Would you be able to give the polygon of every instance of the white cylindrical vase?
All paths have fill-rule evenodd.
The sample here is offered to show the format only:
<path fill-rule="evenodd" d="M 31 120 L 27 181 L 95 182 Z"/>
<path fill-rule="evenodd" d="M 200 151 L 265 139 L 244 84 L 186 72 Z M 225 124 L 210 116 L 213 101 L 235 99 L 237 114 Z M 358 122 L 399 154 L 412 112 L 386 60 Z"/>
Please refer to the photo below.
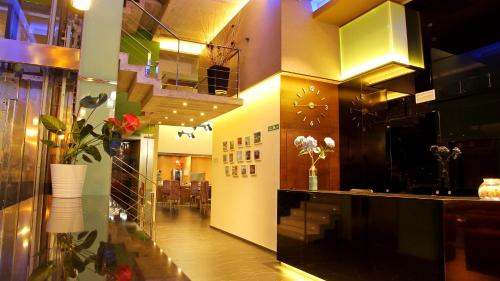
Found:
<path fill-rule="evenodd" d="M 60 198 L 78 198 L 82 196 L 82 192 L 85 181 L 86 175 L 87 165 L 54 164 L 51 165 L 52 193 L 53 197 Z"/>

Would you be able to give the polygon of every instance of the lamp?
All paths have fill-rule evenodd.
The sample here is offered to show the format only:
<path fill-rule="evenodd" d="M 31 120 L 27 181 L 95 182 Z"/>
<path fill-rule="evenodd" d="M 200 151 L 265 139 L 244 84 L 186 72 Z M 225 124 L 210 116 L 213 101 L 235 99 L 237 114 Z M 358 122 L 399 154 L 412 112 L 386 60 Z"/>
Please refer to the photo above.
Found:
<path fill-rule="evenodd" d="M 92 0 L 72 0 L 72 5 L 75 9 L 83 11 L 88 11 L 90 8 Z"/>

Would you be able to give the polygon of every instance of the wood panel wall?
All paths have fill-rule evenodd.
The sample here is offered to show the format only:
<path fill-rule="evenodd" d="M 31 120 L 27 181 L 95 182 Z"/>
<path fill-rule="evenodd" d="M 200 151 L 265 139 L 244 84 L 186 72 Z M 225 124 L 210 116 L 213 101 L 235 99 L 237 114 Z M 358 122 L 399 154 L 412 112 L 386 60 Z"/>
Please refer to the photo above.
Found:
<path fill-rule="evenodd" d="M 281 76 L 281 109 L 280 116 L 281 120 L 280 183 L 281 188 L 294 189 L 299 189 L 303 190 L 308 189 L 308 170 L 312 164 L 308 155 L 298 156 L 298 151 L 293 142 L 297 136 L 311 136 L 318 140 L 322 144 L 325 137 L 331 137 L 335 140 L 336 144 L 335 152 L 329 154 L 325 160 L 320 160 L 316 165 L 318 172 L 318 186 L 319 190 L 340 190 L 340 156 L 339 117 L 339 102 L 338 89 L 337 85 L 293 77 Z M 311 127 L 309 122 L 312 118 L 316 119 L 318 112 L 322 112 L 319 108 L 313 110 L 303 107 L 299 109 L 293 105 L 296 99 L 302 104 L 312 101 L 319 103 L 318 97 L 306 97 L 311 94 L 306 94 L 304 98 L 298 99 L 297 93 L 302 94 L 302 88 L 309 89 L 310 85 L 321 91 L 319 97 L 326 99 L 320 102 L 328 104 L 329 109 L 325 113 L 326 117 L 320 117 L 321 123 Z M 302 121 L 304 116 L 308 116 L 306 122 Z M 303 114 L 297 114 L 297 110 L 302 110 Z"/>

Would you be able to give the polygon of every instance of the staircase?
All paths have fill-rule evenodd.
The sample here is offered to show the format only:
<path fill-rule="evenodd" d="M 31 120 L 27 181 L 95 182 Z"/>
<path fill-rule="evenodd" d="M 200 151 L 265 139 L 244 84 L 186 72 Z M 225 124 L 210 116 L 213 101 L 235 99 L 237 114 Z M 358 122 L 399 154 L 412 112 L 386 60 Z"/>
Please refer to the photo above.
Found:
<path fill-rule="evenodd" d="M 285 217 L 280 217 L 280 222 L 277 229 L 278 235 L 280 235 L 297 240 L 309 242 L 322 239 L 325 235 L 325 231 L 335 229 L 335 222 L 334 218 L 337 208 L 335 205 L 323 203 L 311 202 L 307 202 L 307 211 L 305 202 L 301 202 L 300 208 L 294 208 L 290 210 L 290 215 Z"/>

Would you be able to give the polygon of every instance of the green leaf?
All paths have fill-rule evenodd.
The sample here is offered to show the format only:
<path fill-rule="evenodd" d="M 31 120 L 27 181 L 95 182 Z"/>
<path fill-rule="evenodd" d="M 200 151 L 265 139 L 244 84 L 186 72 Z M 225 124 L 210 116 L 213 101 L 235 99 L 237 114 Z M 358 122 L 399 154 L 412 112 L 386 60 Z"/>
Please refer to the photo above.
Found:
<path fill-rule="evenodd" d="M 88 233 L 88 231 L 84 231 L 84 232 L 79 233 L 77 237 L 78 240 L 80 240 L 84 238 Z"/>
<path fill-rule="evenodd" d="M 84 153 L 85 152 L 90 155 L 97 161 L 100 162 L 102 158 L 100 153 L 98 149 L 94 146 L 89 146 L 84 149 Z"/>
<path fill-rule="evenodd" d="M 103 93 L 100 93 L 98 97 L 94 97 L 88 96 L 85 97 L 80 100 L 80 106 L 84 108 L 92 108 L 90 109 L 96 108 L 103 104 L 107 101 L 107 95 Z"/>
<path fill-rule="evenodd" d="M 82 157 L 83 160 L 88 163 L 92 163 L 93 162 L 87 155 L 83 154 Z"/>
<path fill-rule="evenodd" d="M 54 270 L 54 267 L 52 263 L 48 263 L 50 264 L 43 264 L 38 267 L 34 269 L 29 278 L 28 281 L 44 281 L 51 277 L 52 274 Z"/>
<path fill-rule="evenodd" d="M 86 266 L 86 264 L 81 259 L 75 252 L 72 252 L 71 255 L 72 263 L 74 266 L 74 267 L 79 273 L 84 271 Z"/>
<path fill-rule="evenodd" d="M 42 144 L 44 144 L 50 147 L 57 147 L 57 144 L 54 142 L 50 140 L 41 140 Z"/>
<path fill-rule="evenodd" d="M 64 123 L 55 117 L 50 115 L 41 115 L 40 119 L 45 128 L 51 132 L 59 134 L 61 134 L 66 131 L 66 127 Z"/>
<path fill-rule="evenodd" d="M 97 231 L 95 230 L 91 232 L 90 232 L 86 238 L 81 244 L 77 245 L 74 249 L 75 252 L 78 252 L 84 249 L 86 249 L 90 248 L 93 244 L 97 237 Z"/>
<path fill-rule="evenodd" d="M 82 140 L 90 134 L 95 133 L 93 132 L 94 128 L 92 125 L 88 124 L 81 129 L 80 134 L 80 139 Z"/>

